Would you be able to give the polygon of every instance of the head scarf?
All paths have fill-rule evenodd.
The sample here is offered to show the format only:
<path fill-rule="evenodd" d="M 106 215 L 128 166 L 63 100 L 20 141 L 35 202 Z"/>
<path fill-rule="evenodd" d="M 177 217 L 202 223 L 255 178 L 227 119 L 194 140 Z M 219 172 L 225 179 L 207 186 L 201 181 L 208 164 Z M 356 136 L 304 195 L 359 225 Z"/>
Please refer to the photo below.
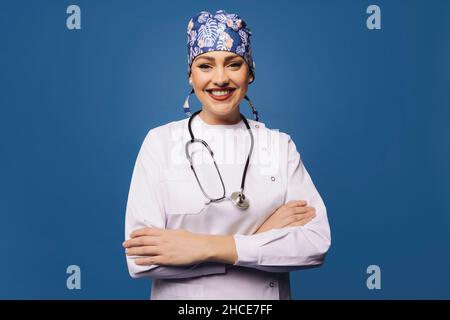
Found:
<path fill-rule="evenodd" d="M 192 62 L 197 56 L 207 52 L 216 51 L 227 51 L 235 53 L 241 56 L 247 64 L 254 79 L 254 74 L 255 64 L 252 57 L 252 52 L 250 44 L 251 31 L 247 26 L 243 19 L 236 14 L 228 13 L 223 10 L 219 10 L 215 14 L 205 11 L 200 12 L 190 19 L 187 29 L 188 69 L 188 76 L 190 75 Z"/>

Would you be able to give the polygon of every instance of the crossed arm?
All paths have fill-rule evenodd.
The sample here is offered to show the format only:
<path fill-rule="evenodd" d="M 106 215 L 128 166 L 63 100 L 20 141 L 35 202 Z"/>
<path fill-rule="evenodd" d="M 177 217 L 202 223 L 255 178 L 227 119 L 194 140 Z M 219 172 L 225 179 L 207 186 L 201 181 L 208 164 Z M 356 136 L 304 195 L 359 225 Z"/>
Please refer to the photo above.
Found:
<path fill-rule="evenodd" d="M 182 229 L 173 230 L 169 229 L 151 228 L 142 228 L 132 232 L 129 239 L 123 243 L 127 256 L 137 256 L 134 261 L 138 265 L 155 265 L 174 266 L 189 265 L 206 262 L 217 262 L 229 264 L 236 264 L 238 257 L 235 241 L 233 235 L 213 235 L 192 233 Z M 312 207 L 308 207 L 306 201 L 291 201 L 277 209 L 259 228 L 255 233 L 256 234 L 276 229 L 297 226 L 303 226 L 312 220 L 315 216 L 315 209 Z"/>

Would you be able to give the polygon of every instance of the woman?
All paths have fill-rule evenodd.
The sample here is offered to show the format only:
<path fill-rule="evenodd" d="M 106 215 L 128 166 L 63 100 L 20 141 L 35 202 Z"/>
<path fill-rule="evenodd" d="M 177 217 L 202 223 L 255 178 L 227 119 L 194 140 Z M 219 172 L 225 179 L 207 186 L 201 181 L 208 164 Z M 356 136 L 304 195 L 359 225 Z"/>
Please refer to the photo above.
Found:
<path fill-rule="evenodd" d="M 133 278 L 149 277 L 153 279 L 151 299 L 291 299 L 289 272 L 303 267 L 321 264 L 330 245 L 330 233 L 325 206 L 301 160 L 294 143 L 288 134 L 267 128 L 257 118 L 258 113 L 246 95 L 249 84 L 254 81 L 254 67 L 250 44 L 250 30 L 239 16 L 220 10 L 215 13 L 201 12 L 190 20 L 188 26 L 188 75 L 192 90 L 202 104 L 202 109 L 191 116 L 187 97 L 184 107 L 189 118 L 164 125 L 150 130 L 143 143 L 137 158 L 131 182 L 126 212 L 125 246 L 129 272 Z M 257 120 L 248 120 L 239 112 L 242 99 L 248 100 Z"/>

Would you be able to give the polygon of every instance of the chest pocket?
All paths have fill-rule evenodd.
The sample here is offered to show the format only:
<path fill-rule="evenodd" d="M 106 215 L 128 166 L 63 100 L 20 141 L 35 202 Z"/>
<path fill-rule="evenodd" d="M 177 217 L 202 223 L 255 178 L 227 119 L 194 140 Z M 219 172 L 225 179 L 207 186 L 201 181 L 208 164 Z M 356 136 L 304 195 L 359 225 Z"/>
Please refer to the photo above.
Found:
<path fill-rule="evenodd" d="M 181 169 L 170 169 L 166 171 L 164 180 L 163 181 L 163 188 L 165 212 L 169 215 L 182 215 L 191 214 L 193 215 L 201 213 L 206 206 L 207 199 L 203 195 L 193 173 L 189 167 Z"/>

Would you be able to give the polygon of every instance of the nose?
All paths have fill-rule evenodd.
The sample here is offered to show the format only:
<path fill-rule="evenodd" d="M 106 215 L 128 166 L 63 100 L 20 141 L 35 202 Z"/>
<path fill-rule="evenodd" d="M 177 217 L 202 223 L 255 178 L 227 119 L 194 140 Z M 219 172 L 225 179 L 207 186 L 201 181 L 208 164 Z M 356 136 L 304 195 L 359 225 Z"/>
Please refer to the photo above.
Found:
<path fill-rule="evenodd" d="M 229 81 L 229 78 L 227 74 L 225 69 L 222 67 L 217 67 L 214 72 L 212 80 L 214 84 L 214 85 L 219 86 L 219 87 L 228 85 Z"/>

